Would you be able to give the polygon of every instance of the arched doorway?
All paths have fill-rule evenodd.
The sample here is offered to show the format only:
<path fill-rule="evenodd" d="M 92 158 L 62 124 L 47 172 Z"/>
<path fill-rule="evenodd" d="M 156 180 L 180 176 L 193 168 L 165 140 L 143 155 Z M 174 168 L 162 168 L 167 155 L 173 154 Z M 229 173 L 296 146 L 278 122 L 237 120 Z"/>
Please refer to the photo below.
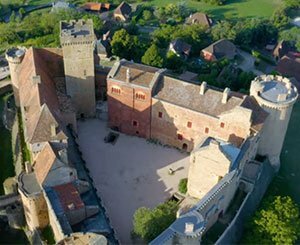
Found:
<path fill-rule="evenodd" d="M 182 146 L 182 150 L 187 151 L 188 146 L 185 142 Z"/>

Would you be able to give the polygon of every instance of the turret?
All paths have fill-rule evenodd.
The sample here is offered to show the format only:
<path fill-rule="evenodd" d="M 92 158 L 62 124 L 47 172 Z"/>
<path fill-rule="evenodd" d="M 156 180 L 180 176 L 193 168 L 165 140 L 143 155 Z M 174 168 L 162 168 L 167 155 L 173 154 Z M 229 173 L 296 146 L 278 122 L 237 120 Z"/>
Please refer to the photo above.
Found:
<path fill-rule="evenodd" d="M 18 106 L 20 105 L 19 98 L 19 86 L 18 71 L 20 64 L 21 64 L 26 52 L 26 49 L 22 47 L 17 47 L 19 48 L 12 48 L 6 51 L 6 58 L 9 64 L 11 79 L 13 89 L 15 100 L 16 105 Z"/>
<path fill-rule="evenodd" d="M 261 134 L 261 138 L 258 149 L 258 154 L 268 157 L 275 170 L 278 171 L 280 167 L 280 155 L 285 137 L 293 106 L 297 99 L 298 93 L 296 88 L 289 79 L 280 76 L 266 75 L 261 75 L 251 82 L 250 95 L 254 96 L 259 105 L 269 114 L 264 124 Z"/>

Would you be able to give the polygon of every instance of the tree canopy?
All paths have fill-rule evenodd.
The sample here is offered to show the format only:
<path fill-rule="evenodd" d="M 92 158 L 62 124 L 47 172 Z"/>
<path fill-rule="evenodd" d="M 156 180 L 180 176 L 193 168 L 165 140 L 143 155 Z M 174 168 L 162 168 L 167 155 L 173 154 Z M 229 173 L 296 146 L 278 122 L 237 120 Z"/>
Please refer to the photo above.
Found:
<path fill-rule="evenodd" d="M 133 222 L 134 228 L 133 232 L 139 236 L 147 242 L 151 241 L 156 237 L 175 221 L 176 218 L 177 204 L 175 201 L 169 201 L 159 205 L 153 209 L 142 207 L 136 210 Z"/>
<path fill-rule="evenodd" d="M 147 50 L 142 58 L 142 63 L 146 64 L 147 65 L 158 67 L 160 68 L 163 67 L 164 63 L 164 59 L 160 52 L 160 51 L 156 45 L 154 44 L 152 44 Z"/>
<path fill-rule="evenodd" d="M 275 196 L 277 197 L 272 197 L 264 201 L 261 209 L 256 212 L 247 229 L 245 243 L 252 244 L 294 244 L 300 237 L 300 216 L 299 209 L 296 203 L 289 197 Z"/>

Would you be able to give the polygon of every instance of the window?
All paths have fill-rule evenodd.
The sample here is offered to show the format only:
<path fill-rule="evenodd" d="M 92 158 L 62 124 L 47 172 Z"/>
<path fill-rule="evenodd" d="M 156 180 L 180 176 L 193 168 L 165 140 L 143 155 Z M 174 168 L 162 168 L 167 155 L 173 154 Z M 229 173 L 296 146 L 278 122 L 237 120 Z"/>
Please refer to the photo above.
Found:
<path fill-rule="evenodd" d="M 134 120 L 132 123 L 133 126 L 137 127 L 138 126 L 138 122 Z"/>
<path fill-rule="evenodd" d="M 190 128 L 192 128 L 192 122 L 188 121 L 187 123 L 187 127 Z"/>
<path fill-rule="evenodd" d="M 224 122 L 221 122 L 220 125 L 221 128 L 224 128 L 225 124 Z"/>
<path fill-rule="evenodd" d="M 162 112 L 159 112 L 158 115 L 159 118 L 162 118 L 163 114 Z"/>
<path fill-rule="evenodd" d="M 205 129 L 205 133 L 208 134 L 209 132 L 209 128 L 206 127 Z"/>
<path fill-rule="evenodd" d="M 84 70 L 84 76 L 86 76 L 87 72 L 86 74 L 86 70 Z"/>
<path fill-rule="evenodd" d="M 183 138 L 182 134 L 177 134 L 178 141 L 179 140 L 183 140 Z"/>
<path fill-rule="evenodd" d="M 139 100 L 145 100 L 145 96 L 146 97 L 144 93 L 140 92 L 137 92 L 135 96 L 136 99 Z"/>
<path fill-rule="evenodd" d="M 139 135 L 139 131 L 136 131 L 136 134 Z"/>
<path fill-rule="evenodd" d="M 121 92 L 121 91 L 120 87 L 114 86 L 111 88 L 111 93 L 116 94 L 120 94 Z"/>

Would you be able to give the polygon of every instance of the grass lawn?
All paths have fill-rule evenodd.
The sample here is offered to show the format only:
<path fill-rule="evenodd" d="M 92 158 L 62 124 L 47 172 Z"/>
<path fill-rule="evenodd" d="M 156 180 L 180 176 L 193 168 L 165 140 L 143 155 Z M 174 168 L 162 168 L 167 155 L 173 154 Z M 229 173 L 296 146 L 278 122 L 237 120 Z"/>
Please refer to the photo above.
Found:
<path fill-rule="evenodd" d="M 284 196 L 289 194 L 300 206 L 300 187 L 299 183 L 300 175 L 300 156 L 299 152 L 300 148 L 300 136 L 299 132 L 300 118 L 300 101 L 294 107 L 292 115 L 283 148 L 281 156 L 281 167 L 280 171 L 278 175 L 274 180 L 269 189 L 270 194 L 280 195 Z"/>
<path fill-rule="evenodd" d="M 6 129 L 3 125 L 2 118 L 2 114 L 5 102 L 8 97 L 8 95 L 3 95 L 5 96 L 0 96 L 0 117 L 1 115 L 0 122 L 0 195 L 4 194 L 3 187 L 3 183 L 6 178 L 11 177 L 15 175 L 14 170 L 12 154 L 11 141 L 11 135 L 10 131 L 6 130 Z"/>
<path fill-rule="evenodd" d="M 192 8 L 198 11 L 203 11 L 211 15 L 211 17 L 217 20 L 224 19 L 252 18 L 270 17 L 275 9 L 282 3 L 282 0 L 228 0 L 227 4 L 223 6 L 217 6 L 211 5 L 201 2 L 194 0 L 188 0 L 184 1 L 180 0 L 153 0 L 146 3 L 147 5 L 160 6 L 164 6 L 170 3 L 175 3 L 186 2 L 187 6 Z"/>

